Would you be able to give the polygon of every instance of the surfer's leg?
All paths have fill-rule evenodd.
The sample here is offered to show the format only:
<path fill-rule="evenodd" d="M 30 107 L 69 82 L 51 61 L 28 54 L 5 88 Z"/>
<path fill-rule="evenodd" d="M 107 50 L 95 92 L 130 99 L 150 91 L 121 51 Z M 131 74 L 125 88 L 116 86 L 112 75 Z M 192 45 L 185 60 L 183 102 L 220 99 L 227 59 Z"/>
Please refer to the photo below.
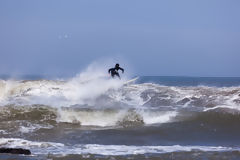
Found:
<path fill-rule="evenodd" d="M 111 77 L 114 78 L 114 76 L 115 76 L 113 72 L 111 72 Z"/>
<path fill-rule="evenodd" d="M 121 79 L 120 75 L 118 74 L 120 73 L 116 73 L 116 76 L 120 79 Z"/>

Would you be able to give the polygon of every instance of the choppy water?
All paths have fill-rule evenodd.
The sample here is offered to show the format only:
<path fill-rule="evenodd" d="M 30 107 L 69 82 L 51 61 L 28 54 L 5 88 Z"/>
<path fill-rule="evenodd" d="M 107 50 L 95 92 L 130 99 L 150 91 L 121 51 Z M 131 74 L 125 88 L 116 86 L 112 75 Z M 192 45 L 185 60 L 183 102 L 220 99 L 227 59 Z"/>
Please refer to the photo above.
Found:
<path fill-rule="evenodd" d="M 111 158 L 120 159 L 130 158 L 135 159 L 156 159 L 160 158 L 167 159 L 225 159 L 240 159 L 240 130 L 239 126 L 240 118 L 240 78 L 204 78 L 182 77 L 141 77 L 135 83 L 125 84 L 127 77 L 120 80 L 107 78 L 100 74 L 91 76 L 87 73 L 82 73 L 76 77 L 66 80 L 49 80 L 45 79 L 39 80 L 0 80 L 0 147 L 23 147 L 31 150 L 34 156 L 30 157 L 20 156 L 24 159 L 41 158 L 46 157 L 54 159 L 75 159 L 79 158 L 88 159 L 107 159 Z M 8 159 L 10 155 L 2 155 L 3 159 Z"/>

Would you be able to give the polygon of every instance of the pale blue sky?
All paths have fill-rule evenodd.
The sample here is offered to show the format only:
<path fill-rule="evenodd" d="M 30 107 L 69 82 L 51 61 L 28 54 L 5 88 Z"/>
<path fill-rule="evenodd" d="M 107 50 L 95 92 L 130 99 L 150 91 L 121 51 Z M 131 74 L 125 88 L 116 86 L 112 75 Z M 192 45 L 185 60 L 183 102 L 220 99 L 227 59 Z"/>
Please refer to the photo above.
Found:
<path fill-rule="evenodd" d="M 90 63 L 98 59 L 110 58 L 114 59 L 120 63 L 129 63 L 136 75 L 171 75 L 176 76 L 180 75 L 191 76 L 240 76 L 240 2 L 239 0 L 37 0 L 0 0 L 0 74 L 44 74 L 56 76 L 71 76 L 79 72 Z M 125 68 L 126 72 L 129 68 Z M 128 62 L 121 62 L 123 60 Z"/>

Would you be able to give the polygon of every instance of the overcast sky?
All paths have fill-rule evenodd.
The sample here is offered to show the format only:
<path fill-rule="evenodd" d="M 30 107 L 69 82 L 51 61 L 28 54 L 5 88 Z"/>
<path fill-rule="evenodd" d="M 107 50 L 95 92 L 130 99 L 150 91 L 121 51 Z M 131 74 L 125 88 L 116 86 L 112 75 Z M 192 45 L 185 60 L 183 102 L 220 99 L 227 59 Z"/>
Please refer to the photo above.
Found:
<path fill-rule="evenodd" d="M 157 75 L 164 76 L 168 75 L 177 76 L 181 75 L 186 76 L 240 76 L 240 0 L 37 0 L 0 0 L 0 74 L 33 74 L 37 75 L 46 74 L 61 77 L 74 75 L 78 73 L 92 62 L 101 59 L 110 58 L 121 64 L 131 64 L 125 67 L 131 66 L 130 70 L 134 71 L 136 75 Z M 129 68 L 125 68 L 126 72 Z"/>

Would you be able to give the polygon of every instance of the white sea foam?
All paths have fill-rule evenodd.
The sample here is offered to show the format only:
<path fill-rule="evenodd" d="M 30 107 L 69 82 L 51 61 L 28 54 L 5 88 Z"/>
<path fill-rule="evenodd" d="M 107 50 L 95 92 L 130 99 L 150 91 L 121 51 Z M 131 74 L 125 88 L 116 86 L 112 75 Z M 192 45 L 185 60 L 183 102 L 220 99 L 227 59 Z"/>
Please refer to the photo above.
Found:
<path fill-rule="evenodd" d="M 27 126 L 23 126 L 23 125 L 19 127 L 19 132 L 24 133 L 30 133 L 42 128 L 47 129 L 53 128 L 53 126 L 48 124 L 48 125 L 33 124 L 29 123 L 28 124 Z"/>
<path fill-rule="evenodd" d="M 70 154 L 77 154 L 81 153 L 85 154 L 89 153 L 91 154 L 110 155 L 133 155 L 151 153 L 166 153 L 180 151 L 190 151 L 194 150 L 207 151 L 228 151 L 233 149 L 228 147 L 214 146 L 183 146 L 179 145 L 167 146 L 136 146 L 116 145 L 103 145 L 93 144 L 89 144 L 75 149 L 71 151 L 74 151 Z"/>
<path fill-rule="evenodd" d="M 16 148 L 20 147 L 28 149 L 33 149 L 38 148 L 36 149 L 50 148 L 52 147 L 56 148 L 60 147 L 64 147 L 64 144 L 59 143 L 47 142 L 38 142 L 30 141 L 18 138 L 0 138 L 0 146 L 3 147 Z"/>
<path fill-rule="evenodd" d="M 229 108 L 240 109 L 240 103 L 236 103 L 236 100 L 240 101 L 239 95 L 240 91 L 240 87 L 229 87 L 221 88 L 201 86 L 195 87 L 175 87 L 163 86 L 149 83 L 124 86 L 125 78 L 121 80 L 109 78 L 107 75 L 106 71 L 90 66 L 86 71 L 82 72 L 77 76 L 71 79 L 64 81 L 52 81 L 44 80 L 23 82 L 10 80 L 6 81 L 0 80 L 0 105 L 2 106 L 7 104 L 26 105 L 41 104 L 59 108 L 63 106 L 68 107 L 76 104 L 81 105 L 85 105 L 103 108 L 106 105 L 111 104 L 116 107 L 115 103 L 121 103 L 126 106 L 133 106 L 138 107 L 149 103 L 148 107 L 151 107 L 152 102 L 159 101 L 159 106 L 163 105 L 161 100 L 168 101 L 171 108 L 184 98 L 190 100 L 182 106 L 176 106 L 179 107 L 191 107 L 196 99 L 206 102 L 202 104 L 202 107 L 209 102 L 215 103 L 215 106 L 228 106 Z"/>
<path fill-rule="evenodd" d="M 158 111 L 152 112 L 144 112 L 144 111 L 140 114 L 143 116 L 143 120 L 145 124 L 152 124 L 165 123 L 171 121 L 172 118 L 176 117 L 178 113 L 175 111 L 162 112 Z"/>
<path fill-rule="evenodd" d="M 239 148 L 235 148 L 218 146 L 183 146 L 179 145 L 165 146 L 138 146 L 116 145 L 111 145 L 89 144 L 80 144 L 68 146 L 61 143 L 45 142 L 38 142 L 30 141 L 22 139 L 14 138 L 0 138 L 0 146 L 3 147 L 19 147 L 23 148 L 30 149 L 33 154 L 43 154 L 45 155 L 50 153 L 51 154 L 64 154 L 62 155 L 71 154 L 88 154 L 111 155 L 133 155 L 151 153 L 165 153 L 183 151 L 190 151 L 194 150 L 205 151 L 230 151 L 235 150 L 239 151 L 240 149 Z"/>
<path fill-rule="evenodd" d="M 4 105 L 11 103 L 25 105 L 37 104 L 41 104 L 58 107 L 63 106 L 67 107 L 76 104 L 82 104 L 95 105 L 95 99 L 107 92 L 108 90 L 112 89 L 112 90 L 120 88 L 126 80 L 124 77 L 120 80 L 116 79 L 113 79 L 108 75 L 106 70 L 103 71 L 100 67 L 95 68 L 95 65 L 90 65 L 87 69 L 75 77 L 66 81 L 50 81 L 46 80 L 32 81 L 24 81 L 26 82 L 9 80 L 7 81 L 0 81 L 0 104 Z"/>
<path fill-rule="evenodd" d="M 9 134 L 4 130 L 0 130 L 0 133 L 3 134 Z"/>

